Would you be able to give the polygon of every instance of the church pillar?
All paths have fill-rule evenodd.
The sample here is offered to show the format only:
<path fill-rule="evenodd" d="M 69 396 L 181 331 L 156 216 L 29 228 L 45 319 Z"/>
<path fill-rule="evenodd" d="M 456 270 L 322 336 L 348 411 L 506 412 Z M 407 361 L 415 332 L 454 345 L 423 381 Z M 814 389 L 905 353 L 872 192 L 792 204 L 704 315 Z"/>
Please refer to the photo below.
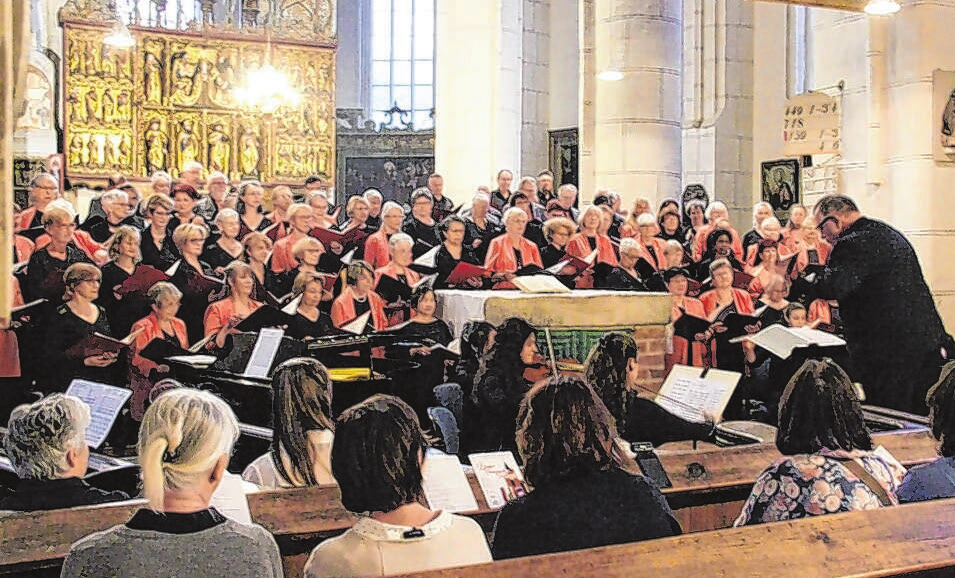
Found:
<path fill-rule="evenodd" d="M 477 186 L 483 184 L 496 188 L 495 175 L 499 169 L 510 169 L 515 176 L 514 189 L 521 174 L 522 84 L 523 0 L 503 0 L 499 2 L 462 2 L 458 0 L 437 0 L 435 67 L 435 169 L 443 175 L 447 194 L 457 203 L 469 201 Z"/>
<path fill-rule="evenodd" d="M 647 197 L 655 204 L 662 198 L 675 196 L 680 192 L 682 159 L 681 125 L 682 3 L 677 0 L 592 0 L 593 16 L 588 23 L 586 0 L 582 20 L 584 28 L 582 49 L 583 71 L 581 135 L 582 157 L 589 151 L 591 162 L 581 164 L 582 169 L 592 167 L 592 178 L 582 175 L 582 199 L 590 201 L 595 187 L 606 187 L 621 193 L 626 207 L 637 196 Z M 598 75 L 609 70 L 620 71 L 621 80 L 604 80 Z M 588 25 L 593 25 L 592 56 L 588 56 Z M 588 134 L 588 101 L 592 102 L 592 134 Z"/>

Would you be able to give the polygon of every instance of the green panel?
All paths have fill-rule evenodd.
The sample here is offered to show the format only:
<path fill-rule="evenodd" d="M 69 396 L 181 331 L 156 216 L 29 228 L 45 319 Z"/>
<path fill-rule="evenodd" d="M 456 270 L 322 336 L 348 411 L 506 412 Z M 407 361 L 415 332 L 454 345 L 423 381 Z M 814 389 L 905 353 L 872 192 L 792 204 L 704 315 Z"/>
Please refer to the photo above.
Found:
<path fill-rule="evenodd" d="M 606 332 L 619 331 L 629 333 L 633 331 L 632 327 L 626 326 L 617 328 L 596 330 L 590 329 L 566 329 L 550 331 L 551 341 L 556 359 L 573 359 L 582 364 L 592 348 Z M 548 356 L 548 349 L 547 338 L 544 330 L 538 330 L 536 336 L 538 348 L 543 355 Z"/>

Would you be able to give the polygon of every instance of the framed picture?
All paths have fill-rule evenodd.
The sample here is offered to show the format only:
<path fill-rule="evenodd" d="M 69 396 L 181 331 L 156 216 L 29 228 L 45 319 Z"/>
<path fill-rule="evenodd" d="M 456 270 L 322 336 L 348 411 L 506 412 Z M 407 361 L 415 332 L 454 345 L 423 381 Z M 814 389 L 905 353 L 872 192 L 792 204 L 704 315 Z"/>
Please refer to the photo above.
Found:
<path fill-rule="evenodd" d="M 768 161 L 761 163 L 762 200 L 770 203 L 777 217 L 782 223 L 788 216 L 788 212 L 791 206 L 800 202 L 800 191 L 799 187 L 800 169 L 799 161 L 795 159 L 784 159 Z"/>
<path fill-rule="evenodd" d="M 384 201 L 392 200 L 402 204 L 408 204 L 413 189 L 426 186 L 428 177 L 434 170 L 434 156 L 394 157 L 367 157 L 349 156 L 344 159 L 344 195 L 338 199 L 346 199 L 353 195 L 359 195 L 366 189 L 372 187 L 377 188 L 382 194 Z"/>
<path fill-rule="evenodd" d="M 576 128 L 569 129 L 553 130 L 549 131 L 549 168 L 554 174 L 554 189 L 564 184 L 572 184 L 578 187 L 578 132 Z"/>

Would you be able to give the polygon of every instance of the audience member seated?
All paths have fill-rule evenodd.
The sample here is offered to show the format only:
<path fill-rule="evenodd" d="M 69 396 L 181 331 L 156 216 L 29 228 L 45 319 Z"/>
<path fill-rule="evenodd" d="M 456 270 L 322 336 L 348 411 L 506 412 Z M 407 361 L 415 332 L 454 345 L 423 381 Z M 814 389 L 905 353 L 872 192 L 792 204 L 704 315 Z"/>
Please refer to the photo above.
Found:
<path fill-rule="evenodd" d="M 118 491 L 108 492 L 92 487 L 82 479 L 87 470 L 90 451 L 85 438 L 85 432 L 90 422 L 90 408 L 83 401 L 71 396 L 53 394 L 32 404 L 19 406 L 12 411 L 4 441 L 5 452 L 21 481 L 13 494 L 0 501 L 0 510 L 36 511 L 66 508 L 125 500 L 130 497 Z"/>
<path fill-rule="evenodd" d="M 289 227 L 289 233 L 274 243 L 271 259 L 271 270 L 276 273 L 280 273 L 291 270 L 298 266 L 298 262 L 293 254 L 293 247 L 301 240 L 307 237 L 313 226 L 313 209 L 307 205 L 298 203 L 290 206 L 287 212 Z"/>
<path fill-rule="evenodd" d="M 50 238 L 50 243 L 34 251 L 28 263 L 23 291 L 27 302 L 46 297 L 51 303 L 58 303 L 63 293 L 62 275 L 67 268 L 76 263 L 93 263 L 88 255 L 73 242 L 73 235 L 76 225 L 70 213 L 58 207 L 49 206 L 43 214 L 43 226 Z"/>
<path fill-rule="evenodd" d="M 482 362 L 490 351 L 494 343 L 496 333 L 496 329 L 491 323 L 484 321 L 467 321 L 460 336 L 460 346 L 461 354 L 451 373 L 449 380 L 461 386 L 464 396 L 469 396 L 473 388 L 476 376 Z"/>
<path fill-rule="evenodd" d="M 409 268 L 413 261 L 413 250 L 415 243 L 411 237 L 404 233 L 393 234 L 389 242 L 389 253 L 391 258 L 388 264 L 375 271 L 375 287 L 377 287 L 382 277 L 387 276 L 408 287 L 408 291 L 420 281 L 420 275 L 415 271 Z M 410 309 L 405 301 L 399 297 L 397 301 L 387 302 L 385 306 L 389 325 L 395 325 L 407 321 L 410 317 Z"/>
<path fill-rule="evenodd" d="M 479 262 L 484 263 L 491 240 L 499 235 L 502 230 L 497 218 L 490 214 L 490 203 L 489 196 L 485 193 L 479 192 L 473 196 L 470 213 L 467 217 L 467 226 L 464 244 L 472 249 Z"/>
<path fill-rule="evenodd" d="M 649 290 L 636 268 L 636 263 L 645 256 L 638 242 L 634 238 L 621 238 L 620 247 L 620 257 L 619 264 L 611 270 L 603 284 L 603 288 L 619 291 L 645 291 Z"/>
<path fill-rule="evenodd" d="M 341 501 L 345 508 L 359 516 L 358 521 L 341 536 L 324 541 L 313 550 L 304 568 L 306 578 L 380 576 L 489 562 L 491 557 L 482 529 L 474 520 L 444 511 L 434 511 L 422 504 L 422 468 L 427 466 L 427 440 L 412 409 L 397 397 L 376 395 L 346 410 L 338 420 L 331 456 L 332 471 L 341 489 Z"/>
<path fill-rule="evenodd" d="M 186 324 L 189 343 L 195 343 L 204 337 L 203 318 L 208 307 L 212 290 L 207 290 L 208 284 L 201 281 L 212 274 L 210 266 L 199 259 L 208 233 L 204 225 L 184 224 L 176 228 L 172 236 L 181 258 L 173 265 L 174 269 L 170 276 L 170 280 L 182 293 L 180 316 Z"/>
<path fill-rule="evenodd" d="M 240 231 L 238 237 L 241 241 L 249 232 L 256 231 L 263 232 L 273 224 L 271 220 L 265 217 L 262 204 L 263 190 L 261 183 L 255 180 L 249 180 L 241 183 L 238 190 L 239 199 L 236 209 L 240 216 Z"/>
<path fill-rule="evenodd" d="M 109 336 L 113 335 L 104 309 L 94 303 L 100 290 L 101 272 L 93 265 L 86 263 L 76 263 L 67 269 L 63 277 L 66 288 L 63 304 L 58 307 L 46 325 L 42 356 L 37 360 L 46 376 L 42 389 L 48 391 L 65 391 L 72 379 L 81 378 L 96 382 L 116 385 L 121 383 L 117 371 L 117 352 L 104 352 L 84 357 L 84 352 L 70 352 L 71 348 L 93 333 Z"/>
<path fill-rule="evenodd" d="M 591 350 L 585 362 L 585 376 L 614 418 L 622 438 L 630 442 L 650 442 L 656 446 L 670 441 L 691 440 L 706 440 L 710 438 L 717 416 L 710 416 L 709 423 L 698 423 L 690 422 L 672 414 L 655 403 L 656 392 L 646 390 L 641 384 L 639 358 L 639 348 L 633 336 L 618 332 L 609 332 L 601 337 Z"/>
<path fill-rule="evenodd" d="M 242 478 L 263 488 L 285 488 L 335 484 L 331 471 L 331 450 L 334 437 L 334 420 L 332 412 L 332 382 L 326 367 L 317 360 L 309 358 L 295 358 L 284 362 L 277 367 L 272 378 L 272 413 L 273 435 L 270 451 L 256 459 L 245 468 Z"/>
<path fill-rule="evenodd" d="M 365 332 L 379 331 L 388 328 L 388 322 L 385 312 L 383 299 L 372 290 L 374 285 L 374 272 L 368 263 L 361 261 L 354 261 L 347 267 L 345 277 L 345 285 L 340 295 L 334 300 L 331 310 L 331 319 L 336 328 L 340 328 L 367 312 L 371 312 L 369 322 L 365 328 Z"/>
<path fill-rule="evenodd" d="M 513 206 L 505 212 L 503 217 L 505 230 L 503 234 L 491 240 L 485 262 L 485 267 L 493 272 L 496 279 L 506 281 L 498 284 L 502 288 L 514 288 L 510 281 L 515 277 L 514 273 L 529 266 L 543 267 L 538 247 L 532 242 L 523 236 L 528 219 L 527 213 L 522 209 Z"/>
<path fill-rule="evenodd" d="M 776 445 L 784 457 L 768 467 L 757 479 L 751 493 L 734 525 L 741 526 L 843 512 L 871 509 L 898 504 L 895 494 L 905 472 L 904 468 L 886 452 L 874 452 L 870 434 L 866 427 L 861 405 L 848 375 L 832 361 L 826 360 L 808 360 L 787 385 L 781 400 Z"/>
<path fill-rule="evenodd" d="M 145 206 L 145 214 L 150 221 L 149 226 L 142 232 L 141 247 L 142 262 L 163 271 L 171 267 L 180 257 L 178 248 L 173 241 L 169 226 L 173 205 L 172 201 L 166 196 L 156 194 L 149 198 Z"/>
<path fill-rule="evenodd" d="M 511 318 L 506 320 L 497 328 L 493 346 L 479 368 L 471 394 L 465 401 L 461 438 L 462 455 L 477 452 L 517 449 L 514 434 L 514 425 L 521 399 L 534 382 L 525 374 L 528 367 L 542 365 L 543 359 L 537 350 L 535 328 L 522 319 Z"/>
<path fill-rule="evenodd" d="M 399 204 L 393 201 L 387 201 L 381 209 L 381 226 L 378 231 L 368 237 L 365 243 L 364 260 L 370 264 L 375 270 L 388 264 L 390 260 L 389 243 L 391 236 L 401 231 L 401 227 L 404 216 L 404 211 Z"/>
<path fill-rule="evenodd" d="M 133 393 L 130 399 L 131 416 L 137 421 L 142 421 L 152 385 L 170 371 L 168 366 L 143 357 L 139 353 L 154 340 L 164 340 L 175 348 L 187 349 L 189 347 L 185 323 L 176 316 L 180 307 L 182 293 L 170 282 L 158 282 L 149 289 L 147 296 L 152 312 L 132 325 L 132 330 L 139 332 L 132 346 L 132 357 L 130 387 Z"/>
<path fill-rule="evenodd" d="M 252 300 L 252 295 L 255 285 L 254 276 L 248 264 L 236 260 L 225 269 L 226 280 L 225 291 L 225 297 L 209 305 L 205 313 L 203 321 L 204 327 L 204 336 L 217 335 L 214 339 L 215 348 L 222 349 L 226 347 L 226 340 L 230 334 L 236 333 L 235 327 L 252 313 L 261 307 L 264 303 Z"/>
<path fill-rule="evenodd" d="M 217 214 L 214 220 L 214 224 L 219 233 L 215 241 L 206 246 L 200 258 L 211 267 L 216 274 L 220 274 L 229 264 L 243 256 L 243 246 L 238 237 L 240 230 L 240 221 L 238 213 L 232 209 L 224 209 Z"/>
<path fill-rule="evenodd" d="M 940 458 L 928 464 L 917 466 L 909 470 L 896 493 L 900 502 L 905 503 L 955 497 L 955 361 L 950 361 L 943 368 L 938 382 L 929 390 L 926 400 L 930 410 L 930 419 L 933 437 L 940 442 L 939 449 Z"/>
<path fill-rule="evenodd" d="M 535 489 L 504 506 L 496 519 L 492 551 L 495 559 L 513 558 L 647 540 L 682 534 L 681 529 L 664 498 L 650 480 L 641 475 L 638 465 L 614 446 L 617 435 L 613 417 L 592 389 L 579 378 L 559 377 L 535 385 L 522 401 L 517 419 L 517 444 L 522 459 L 525 479 Z"/>
<path fill-rule="evenodd" d="M 446 282 L 449 276 L 458 264 L 462 262 L 477 266 L 482 264 L 471 249 L 464 242 L 466 231 L 466 222 L 462 217 L 455 215 L 450 215 L 439 224 L 444 240 L 435 257 L 435 264 L 437 271 L 437 277 L 434 281 L 434 288 L 445 288 L 452 287 Z M 480 277 L 472 277 L 459 284 L 460 288 L 481 288 L 484 280 Z"/>
<path fill-rule="evenodd" d="M 214 576 L 270 578 L 283 576 L 282 560 L 274 539 L 268 531 L 258 525 L 246 525 L 227 518 L 210 506 L 211 498 L 224 477 L 233 446 L 239 435 L 238 423 L 232 411 L 224 402 L 208 392 L 182 388 L 165 392 L 147 410 L 139 435 L 139 453 L 144 495 L 150 507 L 141 509 L 126 523 L 86 537 L 73 544 L 64 562 L 61 577 L 99 576 L 147 576 L 159 573 L 172 576 Z"/>
<path fill-rule="evenodd" d="M 676 335 L 672 326 L 684 313 L 700 318 L 706 318 L 705 308 L 700 300 L 686 295 L 690 278 L 688 271 L 682 268 L 671 268 L 663 272 L 663 279 L 671 298 L 671 312 L 670 325 L 667 330 L 667 340 L 664 361 L 665 367 L 664 372 L 667 376 L 674 365 L 679 364 L 698 367 L 703 367 L 704 344 L 695 339 L 689 340 L 684 337 Z"/>
<path fill-rule="evenodd" d="M 310 272 L 302 272 L 297 275 L 293 284 L 293 295 L 301 298 L 293 316 L 284 334 L 294 339 L 312 339 L 326 335 L 332 332 L 334 326 L 329 315 L 318 308 L 325 297 L 332 297 L 325 291 L 322 277 Z"/>

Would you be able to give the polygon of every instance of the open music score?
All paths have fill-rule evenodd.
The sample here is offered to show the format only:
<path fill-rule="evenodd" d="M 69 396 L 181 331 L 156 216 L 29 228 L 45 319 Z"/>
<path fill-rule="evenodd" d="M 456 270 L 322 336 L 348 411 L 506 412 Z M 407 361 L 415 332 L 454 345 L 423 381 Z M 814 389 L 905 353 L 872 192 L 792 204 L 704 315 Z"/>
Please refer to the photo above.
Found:
<path fill-rule="evenodd" d="M 842 106 L 840 99 L 821 93 L 811 93 L 788 98 L 783 113 L 783 127 L 784 155 L 789 156 L 796 156 L 826 154 L 841 154 L 841 144 Z"/>

